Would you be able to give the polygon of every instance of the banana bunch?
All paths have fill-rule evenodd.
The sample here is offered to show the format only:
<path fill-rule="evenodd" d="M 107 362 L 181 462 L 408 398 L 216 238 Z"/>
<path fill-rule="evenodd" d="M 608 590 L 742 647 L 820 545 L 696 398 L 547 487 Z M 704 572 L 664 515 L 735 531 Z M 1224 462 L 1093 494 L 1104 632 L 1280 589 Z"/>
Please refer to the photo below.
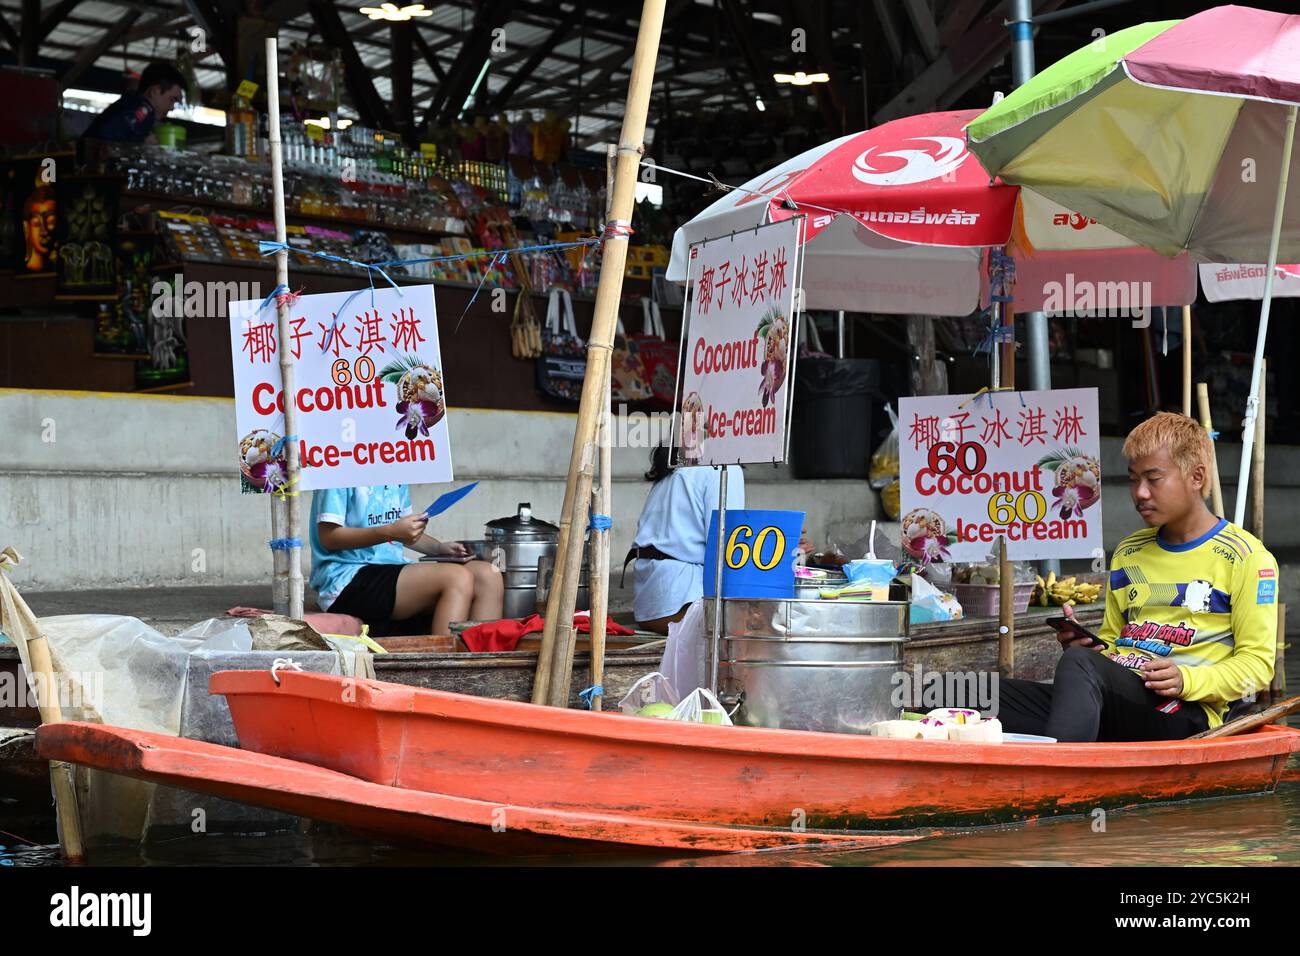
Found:
<path fill-rule="evenodd" d="M 1040 576 L 1036 576 L 1037 589 L 1035 594 L 1038 605 L 1042 607 L 1093 603 L 1099 598 L 1102 585 L 1076 581 L 1076 576 L 1058 579 L 1052 571 L 1045 580 Z"/>

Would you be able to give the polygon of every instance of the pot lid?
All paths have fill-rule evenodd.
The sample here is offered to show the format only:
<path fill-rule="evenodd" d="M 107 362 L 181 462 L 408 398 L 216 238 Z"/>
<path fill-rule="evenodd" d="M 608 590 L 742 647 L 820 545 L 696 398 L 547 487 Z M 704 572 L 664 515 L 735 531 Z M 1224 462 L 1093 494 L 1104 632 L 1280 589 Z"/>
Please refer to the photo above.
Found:
<path fill-rule="evenodd" d="M 517 515 L 500 518 L 487 522 L 487 528 L 519 533 L 538 534 L 559 533 L 559 528 L 555 525 L 533 516 L 530 502 L 519 503 Z"/>

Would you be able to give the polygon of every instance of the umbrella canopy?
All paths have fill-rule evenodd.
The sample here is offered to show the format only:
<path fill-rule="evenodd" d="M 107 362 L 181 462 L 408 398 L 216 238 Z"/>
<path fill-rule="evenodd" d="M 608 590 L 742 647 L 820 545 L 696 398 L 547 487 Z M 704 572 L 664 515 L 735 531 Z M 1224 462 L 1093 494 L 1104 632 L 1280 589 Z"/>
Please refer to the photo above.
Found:
<path fill-rule="evenodd" d="M 1128 237 L 1170 256 L 1186 250 L 1201 260 L 1250 263 L 1264 260 L 1259 331 L 1245 418 L 1234 521 L 1243 523 L 1271 299 L 1278 259 L 1300 259 L 1300 203 L 1286 207 L 1287 184 L 1298 159 L 1293 149 L 1300 92 L 1300 17 L 1225 5 L 1183 20 L 1142 24 L 1101 39 L 1053 64 L 970 124 L 967 141 L 989 170 L 1095 218 Z"/>
<path fill-rule="evenodd" d="M 804 275 L 805 305 L 810 308 L 956 316 L 972 313 L 987 293 L 984 250 L 1011 242 L 1018 262 L 1014 309 L 1033 312 L 1060 300 L 1070 310 L 1070 291 L 1104 283 L 1148 283 L 1138 305 L 1188 303 L 1195 298 L 1194 268 L 1187 258 L 1172 262 L 1137 246 L 1095 221 L 991 178 L 964 145 L 964 128 L 980 111 L 925 113 L 840 138 L 799 155 L 729 192 L 676 231 L 667 279 L 684 283 L 691 244 L 806 214 Z"/>
<path fill-rule="evenodd" d="M 973 121 L 967 129 L 970 147 L 992 173 L 1096 219 L 1132 240 L 1171 256 L 1186 250 L 1205 262 L 1258 262 L 1267 256 L 1287 113 L 1278 104 L 1300 103 L 1300 18 L 1243 7 L 1218 7 L 1184 20 L 1144 23 L 1102 38 L 1052 64 Z M 1293 203 L 1281 222 L 1279 254 L 1283 259 L 1300 259 L 1300 204 Z M 1300 158 L 1292 155 L 1292 171 Z"/>
<path fill-rule="evenodd" d="M 1200 263 L 1199 268 L 1200 285 L 1207 301 L 1213 302 L 1249 299 L 1259 300 L 1263 297 L 1266 265 L 1257 263 Z M 1273 285 L 1271 291 L 1272 297 L 1300 297 L 1300 263 L 1275 266 Z"/>

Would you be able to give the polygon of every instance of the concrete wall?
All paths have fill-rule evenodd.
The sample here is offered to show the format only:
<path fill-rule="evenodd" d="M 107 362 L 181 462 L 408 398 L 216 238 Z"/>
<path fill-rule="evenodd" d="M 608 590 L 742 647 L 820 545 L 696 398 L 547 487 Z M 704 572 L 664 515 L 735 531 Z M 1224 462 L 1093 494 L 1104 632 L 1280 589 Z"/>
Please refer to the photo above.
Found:
<path fill-rule="evenodd" d="M 269 502 L 265 497 L 241 494 L 237 468 L 229 452 L 235 437 L 233 401 L 224 399 L 0 389 L 0 548 L 12 543 L 26 559 L 14 577 L 19 586 L 31 590 L 268 583 L 271 574 Z M 452 408 L 449 419 L 457 483 L 478 479 L 484 483 L 469 497 L 435 521 L 430 532 L 443 539 L 482 538 L 485 521 L 514 513 L 519 502 L 530 501 L 536 515 L 558 523 L 576 415 Z M 820 541 L 830 524 L 873 514 L 878 499 L 861 481 L 790 481 L 786 468 L 747 467 L 748 503 L 757 507 L 801 507 L 808 511 L 810 532 Z M 647 448 L 615 448 L 613 490 L 614 554 L 617 564 L 630 545 L 649 484 L 643 480 L 649 453 Z M 411 494 L 417 508 L 430 502 L 446 487 L 414 486 Z"/>
<path fill-rule="evenodd" d="M 0 389 L 0 547 L 13 544 L 27 560 L 14 576 L 20 587 L 34 590 L 251 583 L 270 581 L 269 502 L 262 496 L 242 495 L 230 451 L 235 436 L 233 401 L 222 399 Z M 575 419 L 571 414 L 453 409 L 449 417 L 457 482 L 479 479 L 484 483 L 457 507 L 435 521 L 431 533 L 447 539 L 482 537 L 485 521 L 514 512 L 519 501 L 530 501 L 537 516 L 558 522 Z M 785 467 L 747 466 L 746 477 L 750 506 L 805 509 L 814 541 L 822 545 L 828 535 L 845 546 L 864 534 L 878 507 L 878 497 L 859 481 L 792 481 Z M 1272 549 L 1300 546 L 1300 448 L 1274 447 L 1268 453 L 1269 492 L 1267 538 Z M 615 448 L 613 498 L 615 563 L 621 563 L 649 486 L 642 478 L 648 459 L 648 448 Z M 1141 525 L 1129 501 L 1118 439 L 1102 443 L 1107 548 Z M 1232 506 L 1238 446 L 1221 445 L 1229 512 Z M 423 507 L 444 488 L 417 486 L 411 490 L 416 507 Z M 897 535 L 896 524 L 881 530 Z"/>

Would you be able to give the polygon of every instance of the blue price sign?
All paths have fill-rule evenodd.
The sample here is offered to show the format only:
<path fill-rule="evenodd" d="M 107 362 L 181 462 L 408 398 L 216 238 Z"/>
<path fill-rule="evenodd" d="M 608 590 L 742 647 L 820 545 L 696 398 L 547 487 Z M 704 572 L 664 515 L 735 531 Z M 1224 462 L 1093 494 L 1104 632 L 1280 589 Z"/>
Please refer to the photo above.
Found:
<path fill-rule="evenodd" d="M 805 516 L 804 512 L 779 510 L 729 509 L 726 513 L 722 592 L 725 598 L 791 598 L 795 596 L 794 564 Z M 717 547 L 717 510 L 711 511 L 704 567 L 704 595 L 714 597 Z"/>

